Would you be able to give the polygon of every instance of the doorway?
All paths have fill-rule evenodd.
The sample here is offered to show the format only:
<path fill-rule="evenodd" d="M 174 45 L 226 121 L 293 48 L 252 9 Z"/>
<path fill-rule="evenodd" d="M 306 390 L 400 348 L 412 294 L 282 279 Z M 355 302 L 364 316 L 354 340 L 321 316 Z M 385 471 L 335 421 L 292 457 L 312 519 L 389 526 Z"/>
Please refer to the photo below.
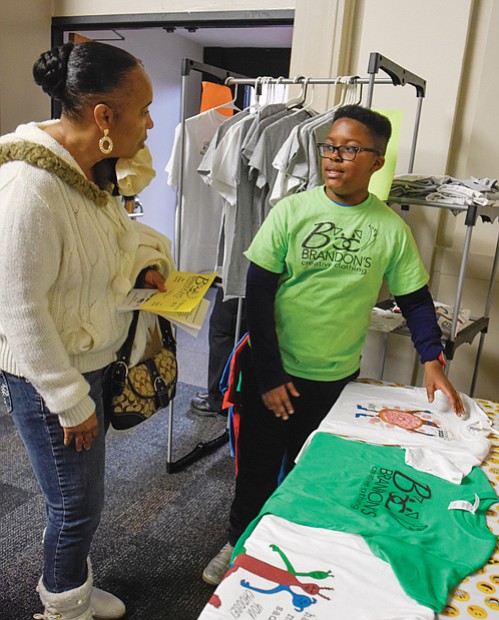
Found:
<path fill-rule="evenodd" d="M 142 221 L 169 237 L 174 239 L 176 194 L 167 184 L 165 169 L 173 145 L 175 129 L 180 120 L 181 90 L 181 66 L 183 57 L 200 61 L 252 77 L 260 75 L 288 76 L 294 15 L 294 10 L 270 10 L 266 11 L 246 11 L 88 16 L 54 17 L 52 21 L 52 45 L 58 45 L 68 41 L 70 32 L 123 48 L 142 60 L 153 84 L 154 98 L 151 113 L 156 126 L 150 133 L 148 144 L 157 175 L 140 196 L 144 211 Z M 198 114 L 201 94 L 201 74 L 197 86 L 199 96 L 188 96 L 187 116 Z M 57 117 L 60 111 L 53 109 L 53 116 Z M 193 83 L 199 78 L 193 76 Z"/>

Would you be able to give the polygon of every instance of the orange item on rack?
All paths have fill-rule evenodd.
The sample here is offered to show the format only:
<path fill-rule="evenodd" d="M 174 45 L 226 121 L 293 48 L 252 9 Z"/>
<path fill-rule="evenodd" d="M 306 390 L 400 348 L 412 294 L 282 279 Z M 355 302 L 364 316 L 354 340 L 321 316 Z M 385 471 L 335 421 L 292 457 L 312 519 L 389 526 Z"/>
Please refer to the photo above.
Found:
<path fill-rule="evenodd" d="M 213 82 L 202 81 L 202 93 L 200 111 L 201 112 L 220 106 L 223 106 L 223 104 L 231 102 L 233 98 L 232 92 L 229 86 L 212 83 Z M 218 110 L 221 114 L 229 116 L 233 115 L 234 109 L 231 107 L 219 107 Z"/>

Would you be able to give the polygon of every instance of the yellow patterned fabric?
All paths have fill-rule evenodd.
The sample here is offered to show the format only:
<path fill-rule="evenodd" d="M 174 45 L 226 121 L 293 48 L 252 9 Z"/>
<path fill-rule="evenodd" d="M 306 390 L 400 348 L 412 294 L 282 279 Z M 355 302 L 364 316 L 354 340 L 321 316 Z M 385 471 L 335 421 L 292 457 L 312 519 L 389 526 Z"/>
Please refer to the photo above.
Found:
<path fill-rule="evenodd" d="M 449 618 L 472 619 L 499 618 L 499 543 L 488 561 L 482 568 L 465 579 L 451 592 L 445 608 L 436 618 L 440 619 Z M 490 437 L 492 444 L 491 450 L 488 457 L 481 466 L 491 483 L 497 490 L 499 486 L 499 434 Z M 475 400 L 491 420 L 495 429 L 499 429 L 499 403 L 479 399 Z M 495 535 L 499 535 L 499 505 L 495 504 L 487 512 L 487 523 L 490 529 Z"/>

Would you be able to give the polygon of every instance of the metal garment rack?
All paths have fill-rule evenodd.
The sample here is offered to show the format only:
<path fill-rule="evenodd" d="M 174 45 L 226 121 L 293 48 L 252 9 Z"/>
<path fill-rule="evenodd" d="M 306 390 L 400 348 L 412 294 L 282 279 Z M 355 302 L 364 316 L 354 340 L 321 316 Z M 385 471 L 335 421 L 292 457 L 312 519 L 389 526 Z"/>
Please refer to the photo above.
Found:
<path fill-rule="evenodd" d="M 415 88 L 417 101 L 412 139 L 407 173 L 412 173 L 414 166 L 415 157 L 423 100 L 426 93 L 426 80 L 399 65 L 378 52 L 370 52 L 367 72 L 370 77 L 364 78 L 355 75 L 349 79 L 348 84 L 368 85 L 368 91 L 365 104 L 367 108 L 372 106 L 375 85 L 382 84 L 393 86 L 401 86 L 410 85 Z M 295 78 L 262 78 L 246 79 L 230 78 L 226 79 L 226 84 L 238 84 L 255 86 L 257 95 L 263 84 L 314 84 L 335 85 L 343 83 L 340 77 L 322 78 L 312 78 L 302 76 Z M 380 366 L 380 376 L 383 376 L 388 344 L 388 334 L 385 334 L 384 344 Z M 376 77 L 380 71 L 384 71 L 389 77 L 385 78 Z M 238 309 L 238 320 L 240 316 L 241 303 Z M 236 329 L 236 341 L 239 333 Z"/>
<path fill-rule="evenodd" d="M 474 204 L 468 206 L 454 205 L 449 205 L 442 203 L 427 201 L 419 199 L 389 196 L 387 202 L 401 205 L 404 210 L 414 205 L 450 210 L 456 215 L 463 211 L 466 215 L 465 222 L 466 230 L 454 303 L 450 334 L 444 341 L 447 364 L 445 371 L 448 376 L 450 368 L 450 363 L 454 356 L 456 349 L 462 344 L 466 343 L 471 344 L 479 332 L 480 336 L 470 388 L 469 396 L 473 396 L 476 385 L 480 360 L 486 335 L 488 331 L 490 311 L 493 295 L 493 291 L 499 260 L 499 235 L 496 245 L 494 258 L 492 264 L 487 293 L 482 316 L 478 317 L 471 317 L 471 323 L 458 332 L 458 316 L 463 293 L 465 276 L 471 244 L 471 238 L 479 216 L 492 223 L 495 219 L 499 219 L 499 203 L 490 205 L 482 206 Z M 409 335 L 408 328 L 400 327 L 390 333 Z"/>
<path fill-rule="evenodd" d="M 417 106 L 410 155 L 408 172 L 412 172 L 413 168 L 423 100 L 426 90 L 426 81 L 420 77 L 414 74 L 377 52 L 370 52 L 368 70 L 369 77 L 364 78 L 357 76 L 350 77 L 348 84 L 359 85 L 368 85 L 368 91 L 365 106 L 371 108 L 376 83 L 394 86 L 400 86 L 411 85 L 415 87 L 417 96 Z M 295 78 L 264 78 L 260 77 L 251 79 L 230 77 L 226 79 L 226 84 L 243 85 L 250 85 L 256 87 L 256 95 L 260 92 L 263 84 L 275 84 L 294 85 L 298 84 L 327 85 L 340 85 L 342 77 L 319 78 L 299 76 Z M 380 70 L 388 74 L 390 78 L 380 78 L 376 77 Z"/>
<path fill-rule="evenodd" d="M 499 237 L 497 242 L 482 316 L 472 318 L 470 325 L 458 332 L 458 318 L 463 292 L 465 275 L 471 244 L 471 239 L 478 217 L 491 222 L 499 218 L 499 204 L 495 204 L 484 206 L 473 204 L 465 206 L 445 204 L 407 197 L 389 196 L 387 200 L 388 204 L 400 204 L 402 210 L 408 211 L 412 205 L 448 209 L 455 215 L 465 211 L 465 222 L 466 230 L 454 303 L 450 334 L 443 341 L 448 362 L 445 371 L 448 376 L 450 369 L 450 362 L 454 357 L 456 349 L 462 344 L 467 343 L 471 344 L 479 332 L 480 336 L 470 388 L 469 396 L 473 396 L 476 385 L 480 360 L 486 335 L 488 330 L 490 310 L 492 303 L 494 283 L 499 262 Z M 417 92 L 418 102 L 408 172 L 412 173 L 413 169 L 417 137 L 421 113 L 422 100 L 425 95 L 425 81 L 412 74 L 398 73 L 396 68 L 386 59 L 382 60 L 377 54 L 371 54 L 369 65 L 369 72 L 371 76 L 369 102 L 370 107 L 372 100 L 372 81 L 373 73 L 379 68 L 383 69 L 392 76 L 394 80 L 401 79 L 401 84 L 408 83 L 414 85 Z M 388 339 L 389 334 L 385 334 L 385 341 L 380 376 L 382 377 L 386 358 Z M 390 333 L 410 335 L 409 330 L 402 326 Z M 381 307 L 388 302 L 380 302 Z"/>
<path fill-rule="evenodd" d="M 181 110 L 180 159 L 181 163 L 179 171 L 179 178 L 177 192 L 177 206 L 175 216 L 175 237 L 174 252 L 176 264 L 180 265 L 181 249 L 181 236 L 183 213 L 184 166 L 185 156 L 185 135 L 187 81 L 192 70 L 208 74 L 219 79 L 223 82 L 230 78 L 246 79 L 246 76 L 190 59 L 183 58 L 181 68 Z M 208 441 L 198 443 L 192 451 L 175 461 L 173 459 L 173 435 L 174 413 L 174 398 L 169 402 L 168 420 L 169 418 L 167 449 L 166 469 L 167 473 L 175 473 L 179 471 L 225 444 L 229 439 L 229 433 L 227 429 L 220 435 Z"/>
<path fill-rule="evenodd" d="M 341 77 L 318 78 L 301 76 L 294 78 L 280 78 L 263 77 L 251 78 L 217 67 L 185 58 L 182 61 L 181 120 L 180 154 L 181 162 L 177 192 L 177 203 L 175 225 L 175 259 L 180 264 L 181 249 L 180 244 L 183 214 L 183 197 L 184 175 L 186 106 L 187 80 L 192 71 L 197 71 L 214 76 L 228 85 L 248 85 L 254 87 L 257 98 L 261 93 L 263 84 L 339 85 L 346 82 L 341 82 Z M 414 161 L 422 104 L 426 88 L 426 81 L 377 52 L 370 52 L 368 70 L 369 76 L 364 78 L 355 76 L 349 78 L 348 84 L 368 85 L 366 106 L 371 108 L 375 85 L 381 84 L 395 86 L 413 85 L 416 89 L 418 102 L 410 155 L 409 171 L 411 173 Z M 192 452 L 176 461 L 172 461 L 173 443 L 173 400 L 169 406 L 169 422 L 166 472 L 174 473 L 216 449 L 228 440 L 228 431 L 210 441 L 199 443 Z M 241 323 L 242 307 L 242 299 L 239 299 L 236 326 L 235 343 L 238 341 Z M 390 77 L 386 78 L 376 77 L 379 71 L 383 71 Z"/>
<path fill-rule="evenodd" d="M 370 52 L 367 72 L 370 76 L 365 78 L 354 76 L 349 78 L 348 84 L 359 85 L 368 85 L 368 90 L 365 107 L 371 107 L 374 93 L 375 84 L 382 84 L 394 86 L 400 86 L 411 85 L 416 89 L 417 103 L 415 115 L 414 128 L 409 159 L 408 172 L 412 173 L 413 169 L 423 101 L 426 91 L 426 80 L 399 65 L 378 52 Z M 256 95 L 260 95 L 263 84 L 275 84 L 294 85 L 298 84 L 307 85 L 337 85 L 342 84 L 341 77 L 318 78 L 301 76 L 293 78 L 272 78 L 268 77 L 246 78 L 240 78 L 232 76 L 227 78 L 225 83 L 232 85 L 250 85 L 256 89 Z M 239 341 L 242 310 L 242 303 L 240 298 L 238 308 L 236 327 L 235 344 Z M 376 77 L 379 71 L 383 71 L 390 77 L 386 78 Z M 387 346 L 387 342 L 385 338 L 385 344 L 382 365 L 384 367 Z"/>

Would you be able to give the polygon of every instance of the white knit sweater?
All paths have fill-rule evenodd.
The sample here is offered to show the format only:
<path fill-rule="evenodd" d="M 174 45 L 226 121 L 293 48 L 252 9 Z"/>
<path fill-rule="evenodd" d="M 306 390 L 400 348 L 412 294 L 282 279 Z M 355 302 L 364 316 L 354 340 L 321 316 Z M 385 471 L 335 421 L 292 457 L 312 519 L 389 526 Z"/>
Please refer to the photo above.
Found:
<path fill-rule="evenodd" d="M 104 367 L 115 359 L 115 354 L 126 337 L 131 314 L 116 311 L 131 288 L 138 274 L 144 267 L 154 265 L 166 276 L 173 267 L 169 240 L 144 224 L 130 222 L 119 198 L 103 193 L 105 205 L 101 206 L 50 171 L 23 161 L 13 161 L 0 165 L 0 369 L 25 378 L 36 388 L 51 411 L 59 415 L 61 426 L 68 427 L 80 424 L 94 412 L 96 406 L 89 395 L 89 386 L 81 374 Z M 83 185 L 89 185 L 77 163 L 63 147 L 43 130 L 49 122 L 22 125 L 13 133 L 0 138 L 0 145 L 17 141 L 26 141 L 44 146 L 77 171 Z"/>

